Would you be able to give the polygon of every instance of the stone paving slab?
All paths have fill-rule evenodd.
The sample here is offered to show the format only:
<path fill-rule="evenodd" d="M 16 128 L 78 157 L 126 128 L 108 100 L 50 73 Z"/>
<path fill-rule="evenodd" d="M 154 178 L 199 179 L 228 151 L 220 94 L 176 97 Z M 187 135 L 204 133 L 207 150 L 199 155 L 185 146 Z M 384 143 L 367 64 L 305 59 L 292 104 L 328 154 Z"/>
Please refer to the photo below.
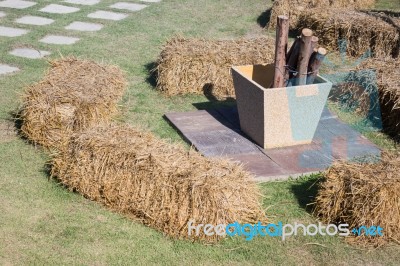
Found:
<path fill-rule="evenodd" d="M 272 160 L 263 154 L 239 154 L 233 155 L 226 156 L 226 158 L 243 165 L 244 169 L 252 173 L 256 176 L 256 181 L 264 181 L 269 180 L 270 176 L 272 176 L 277 179 L 281 176 L 283 180 L 287 176 L 284 172 L 281 166 L 280 166 Z M 269 173 L 266 177 L 265 173 Z M 275 179 L 270 179 L 273 180 Z"/>
<path fill-rule="evenodd" d="M 129 16 L 128 15 L 123 13 L 119 13 L 107 11 L 99 10 L 98 11 L 88 14 L 87 17 L 92 18 L 116 21 L 124 19 Z"/>
<path fill-rule="evenodd" d="M 236 107 L 223 107 L 211 110 L 202 110 L 183 113 L 169 113 L 164 116 L 181 132 L 186 141 L 194 145 L 199 152 L 208 157 L 228 157 L 243 164 L 246 169 L 256 175 L 256 180 L 263 181 L 286 179 L 290 176 L 295 177 L 323 171 L 336 160 L 350 160 L 365 157 L 370 160 L 380 157 L 380 149 L 359 133 L 346 124 L 338 120 L 338 118 L 326 109 L 322 113 L 318 127 L 312 143 L 307 145 L 300 145 L 288 147 L 269 149 L 264 149 L 245 136 L 241 131 Z"/>
<path fill-rule="evenodd" d="M 5 15 L 7 14 L 1 11 L 0 12 L 0 18 L 7 16 Z"/>
<path fill-rule="evenodd" d="M 73 22 L 64 28 L 68 30 L 85 31 L 98 31 L 102 29 L 103 27 L 103 25 L 102 24 L 94 23 L 90 23 L 84 22 L 77 21 Z"/>
<path fill-rule="evenodd" d="M 42 58 L 51 54 L 51 53 L 47 51 L 37 50 L 30 48 L 16 48 L 9 52 L 10 54 L 15 56 L 27 58 L 32 59 L 37 59 Z"/>
<path fill-rule="evenodd" d="M 57 14 L 67 14 L 76 12 L 80 10 L 79 8 L 55 4 L 50 4 L 39 10 L 42 12 Z"/>
<path fill-rule="evenodd" d="M 19 71 L 19 68 L 10 66 L 5 64 L 0 64 L 0 75 L 3 75 Z"/>
<path fill-rule="evenodd" d="M 79 41 L 79 38 L 65 36 L 55 35 L 48 35 L 46 36 L 39 41 L 41 42 L 50 44 L 65 45 L 71 45 Z"/>
<path fill-rule="evenodd" d="M 0 7 L 5 7 L 9 8 L 22 9 L 28 8 L 37 4 L 36 2 L 19 0 L 7 0 L 3 1 L 0 1 Z"/>
<path fill-rule="evenodd" d="M 39 26 L 48 25 L 54 22 L 54 20 L 48 18 L 36 16 L 24 16 L 16 20 L 17 24 L 18 23 L 30 25 L 35 25 Z"/>
<path fill-rule="evenodd" d="M 141 4 L 132 3 L 124 2 L 118 2 L 110 6 L 112 8 L 124 10 L 131 11 L 139 11 L 147 7 L 147 5 Z"/>
<path fill-rule="evenodd" d="M 64 2 L 72 4 L 87 5 L 94 5 L 99 3 L 101 1 L 99 0 L 64 0 Z"/>
<path fill-rule="evenodd" d="M 28 33 L 30 31 L 28 30 L 17 28 L 8 27 L 0 26 L 0 36 L 11 37 L 16 37 L 21 36 Z"/>

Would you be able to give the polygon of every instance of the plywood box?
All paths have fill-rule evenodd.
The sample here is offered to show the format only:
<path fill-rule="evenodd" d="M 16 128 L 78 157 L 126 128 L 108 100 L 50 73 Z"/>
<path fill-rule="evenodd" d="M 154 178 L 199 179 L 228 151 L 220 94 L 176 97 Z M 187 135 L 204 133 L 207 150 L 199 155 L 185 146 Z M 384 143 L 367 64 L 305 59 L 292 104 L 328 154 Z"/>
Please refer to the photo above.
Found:
<path fill-rule="evenodd" d="M 314 84 L 279 88 L 268 88 L 272 83 L 274 71 L 274 64 L 267 65 L 256 65 L 238 66 L 232 67 L 232 71 L 240 122 L 241 130 L 257 143 L 265 149 L 311 143 L 328 96 L 332 86 L 330 82 L 320 76 L 316 78 Z"/>

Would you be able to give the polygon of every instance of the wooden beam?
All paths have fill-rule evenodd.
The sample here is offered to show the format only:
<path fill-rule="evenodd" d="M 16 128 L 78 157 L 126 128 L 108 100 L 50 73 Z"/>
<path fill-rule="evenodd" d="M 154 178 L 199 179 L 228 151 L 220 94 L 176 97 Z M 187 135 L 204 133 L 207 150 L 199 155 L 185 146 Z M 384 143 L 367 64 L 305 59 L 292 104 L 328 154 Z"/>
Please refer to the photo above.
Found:
<path fill-rule="evenodd" d="M 280 15 L 277 19 L 276 35 L 275 58 L 275 66 L 274 73 L 273 88 L 284 87 L 285 83 L 285 77 L 286 67 L 285 69 L 286 61 L 286 55 L 288 40 L 289 24 L 289 20 L 287 16 Z"/>
<path fill-rule="evenodd" d="M 297 68 L 298 58 L 300 50 L 300 37 L 301 36 L 297 37 L 295 41 L 292 45 L 288 53 L 286 62 L 288 71 L 286 73 L 286 80 L 288 80 L 290 82 L 286 85 L 291 86 L 291 79 L 295 78 L 292 71 L 296 71 Z"/>
<path fill-rule="evenodd" d="M 307 80 L 307 84 L 313 84 L 316 76 L 319 74 L 319 69 L 327 53 L 327 51 L 325 48 L 319 47 L 321 48 L 318 48 L 317 52 L 314 52 L 310 59 L 309 66 L 310 75 L 308 76 Z"/>
<path fill-rule="evenodd" d="M 307 77 L 309 60 L 311 55 L 311 46 L 312 34 L 312 30 L 306 28 L 302 30 L 300 45 L 300 49 L 297 67 L 298 72 L 296 80 L 296 85 L 306 85 L 307 83 Z"/>
<path fill-rule="evenodd" d="M 319 38 L 315 36 L 312 36 L 311 43 L 311 47 L 310 56 L 313 52 L 317 51 L 318 48 L 318 44 Z"/>

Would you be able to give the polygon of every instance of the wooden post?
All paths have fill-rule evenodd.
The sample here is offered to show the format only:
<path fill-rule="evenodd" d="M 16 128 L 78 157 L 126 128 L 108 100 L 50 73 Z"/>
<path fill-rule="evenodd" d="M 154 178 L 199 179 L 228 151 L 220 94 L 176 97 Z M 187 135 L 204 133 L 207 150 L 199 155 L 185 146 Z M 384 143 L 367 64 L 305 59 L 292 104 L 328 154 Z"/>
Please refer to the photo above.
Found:
<path fill-rule="evenodd" d="M 275 88 L 284 87 L 285 81 L 285 75 L 286 67 L 285 69 L 286 61 L 286 55 L 288 40 L 289 24 L 289 20 L 287 16 L 280 15 L 277 19 L 276 36 L 275 59 L 275 65 L 273 85 L 272 87 Z"/>
<path fill-rule="evenodd" d="M 299 46 L 300 36 L 297 36 L 295 40 L 287 53 L 286 58 L 286 63 L 287 65 L 292 54 L 295 49 L 295 47 L 298 47 Z"/>
<path fill-rule="evenodd" d="M 317 52 L 313 53 L 312 57 L 310 58 L 309 67 L 309 71 L 311 72 L 307 79 L 307 84 L 313 84 L 316 76 L 319 74 L 319 69 L 324 59 L 326 54 L 327 54 L 327 50 L 325 48 L 319 47 L 321 48 L 318 48 Z"/>
<path fill-rule="evenodd" d="M 314 54 L 312 53 L 315 52 L 318 48 L 318 44 L 319 38 L 315 36 L 312 36 L 311 43 L 311 48 L 310 55 Z"/>
<path fill-rule="evenodd" d="M 286 62 L 288 71 L 287 70 L 286 76 L 286 80 L 288 80 L 289 81 L 288 86 L 291 86 L 291 82 L 290 80 L 294 77 L 293 72 L 289 72 L 292 71 L 296 71 L 297 67 L 298 58 L 300 49 L 300 37 L 297 37 L 295 41 L 292 45 L 288 53 Z"/>
<path fill-rule="evenodd" d="M 306 85 L 307 83 L 307 79 L 308 65 L 311 54 L 310 53 L 311 49 L 312 31 L 306 28 L 302 30 L 301 38 L 300 47 L 299 57 L 297 66 L 298 74 L 296 81 L 296 85 Z"/>

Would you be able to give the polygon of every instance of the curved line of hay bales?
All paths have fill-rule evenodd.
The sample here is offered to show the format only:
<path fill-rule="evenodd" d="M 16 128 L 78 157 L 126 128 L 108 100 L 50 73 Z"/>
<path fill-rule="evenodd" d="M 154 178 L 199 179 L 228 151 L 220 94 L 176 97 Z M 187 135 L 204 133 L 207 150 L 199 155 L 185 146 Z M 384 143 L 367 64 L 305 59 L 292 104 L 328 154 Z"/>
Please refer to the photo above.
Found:
<path fill-rule="evenodd" d="M 137 130 L 125 125 L 108 124 L 92 127 L 82 132 L 73 135 L 67 150 L 55 155 L 52 164 L 52 175 L 57 176 L 59 180 L 70 188 L 93 200 L 100 202 L 114 210 L 140 218 L 143 223 L 159 230 L 171 237 L 180 238 L 202 239 L 207 242 L 212 242 L 218 240 L 220 236 L 206 236 L 202 233 L 196 236 L 189 237 L 187 224 L 189 220 L 195 220 L 194 224 L 228 224 L 236 221 L 254 223 L 266 220 L 260 205 L 260 193 L 256 183 L 251 181 L 251 176 L 238 165 L 228 161 L 204 158 L 198 152 L 186 151 L 181 145 L 173 145 L 155 137 L 150 133 Z"/>
<path fill-rule="evenodd" d="M 351 71 L 349 75 L 350 81 L 353 79 L 363 79 L 376 83 L 379 95 L 379 108 L 381 112 L 382 122 L 383 128 L 385 132 L 396 140 L 400 140 L 400 67 L 400 58 L 395 59 L 391 58 L 369 58 L 358 65 L 355 70 Z M 340 85 L 338 89 L 344 94 L 350 95 L 351 99 L 348 99 L 349 103 L 354 102 L 359 105 L 362 113 L 367 114 L 371 104 L 370 101 L 369 88 L 365 87 L 365 85 L 360 88 L 360 84 L 348 82 Z M 367 76 L 373 73 L 373 76 Z"/>
<path fill-rule="evenodd" d="M 383 14 L 377 14 L 373 12 L 362 12 L 353 10 L 341 9 L 311 9 L 303 11 L 299 18 L 298 27 L 305 25 L 315 31 L 319 38 L 319 43 L 327 47 L 332 50 L 345 50 L 348 55 L 358 57 L 363 56 L 366 52 L 370 51 L 373 57 L 386 57 L 390 56 L 395 58 L 399 56 L 400 34 L 399 26 L 398 28 L 395 23 L 400 23 L 396 18 L 391 18 Z"/>
<path fill-rule="evenodd" d="M 23 120 L 22 131 L 30 140 L 53 150 L 51 165 L 51 175 L 57 178 L 70 189 L 128 216 L 138 218 L 145 224 L 157 229 L 171 237 L 197 239 L 212 242 L 219 240 L 221 236 L 215 235 L 208 237 L 203 234 L 188 236 L 187 222 L 192 219 L 195 224 L 227 224 L 235 222 L 245 222 L 254 223 L 267 220 L 260 204 L 261 196 L 258 186 L 251 180 L 251 176 L 236 164 L 225 160 L 208 159 L 193 151 L 188 152 L 182 146 L 170 144 L 148 133 L 122 125 L 104 123 L 117 111 L 117 103 L 124 91 L 126 82 L 121 71 L 116 67 L 98 64 L 91 61 L 68 58 L 51 62 L 52 65 L 42 81 L 26 89 L 21 114 Z"/>
<path fill-rule="evenodd" d="M 314 213 L 325 223 L 348 223 L 350 229 L 362 226 L 379 226 L 383 228 L 383 237 L 373 237 L 364 235 L 347 239 L 351 242 L 364 245 L 371 245 L 378 246 L 388 241 L 393 240 L 399 243 L 400 237 L 400 199 L 399 195 L 400 187 L 400 178 L 399 174 L 400 164 L 400 157 L 397 155 L 391 155 L 385 154 L 380 163 L 370 164 L 339 162 L 332 166 L 324 175 L 325 180 L 321 183 L 316 199 Z"/>
<path fill-rule="evenodd" d="M 275 39 L 268 37 L 262 37 L 251 39 L 225 40 L 212 40 L 178 37 L 174 37 L 165 44 L 157 62 L 157 66 L 155 70 L 157 73 L 157 89 L 165 94 L 169 96 L 187 94 L 191 93 L 198 94 L 210 94 L 214 97 L 221 100 L 230 97 L 235 97 L 232 78 L 230 72 L 232 65 L 265 64 L 273 62 L 275 47 Z"/>
<path fill-rule="evenodd" d="M 23 95 L 23 104 L 21 108 L 20 115 L 23 122 L 21 129 L 22 134 L 30 140 L 47 148 L 60 149 L 66 146 L 69 138 L 72 133 L 103 121 L 107 121 L 118 112 L 117 103 L 121 98 L 127 86 L 127 83 L 121 70 L 117 66 L 102 65 L 89 60 L 83 60 L 70 57 L 50 62 L 51 66 L 42 80 L 26 89 Z"/>
<path fill-rule="evenodd" d="M 312 9 L 316 9 L 316 13 L 320 9 L 327 10 L 333 8 L 346 8 L 347 10 L 352 9 L 364 9 L 373 7 L 375 3 L 375 0 L 275 0 L 272 7 L 271 12 L 270 20 L 267 26 L 270 29 L 275 29 L 276 25 L 277 17 L 280 15 L 287 15 L 290 19 L 290 29 L 296 29 L 299 25 L 299 19 L 304 11 Z"/>

